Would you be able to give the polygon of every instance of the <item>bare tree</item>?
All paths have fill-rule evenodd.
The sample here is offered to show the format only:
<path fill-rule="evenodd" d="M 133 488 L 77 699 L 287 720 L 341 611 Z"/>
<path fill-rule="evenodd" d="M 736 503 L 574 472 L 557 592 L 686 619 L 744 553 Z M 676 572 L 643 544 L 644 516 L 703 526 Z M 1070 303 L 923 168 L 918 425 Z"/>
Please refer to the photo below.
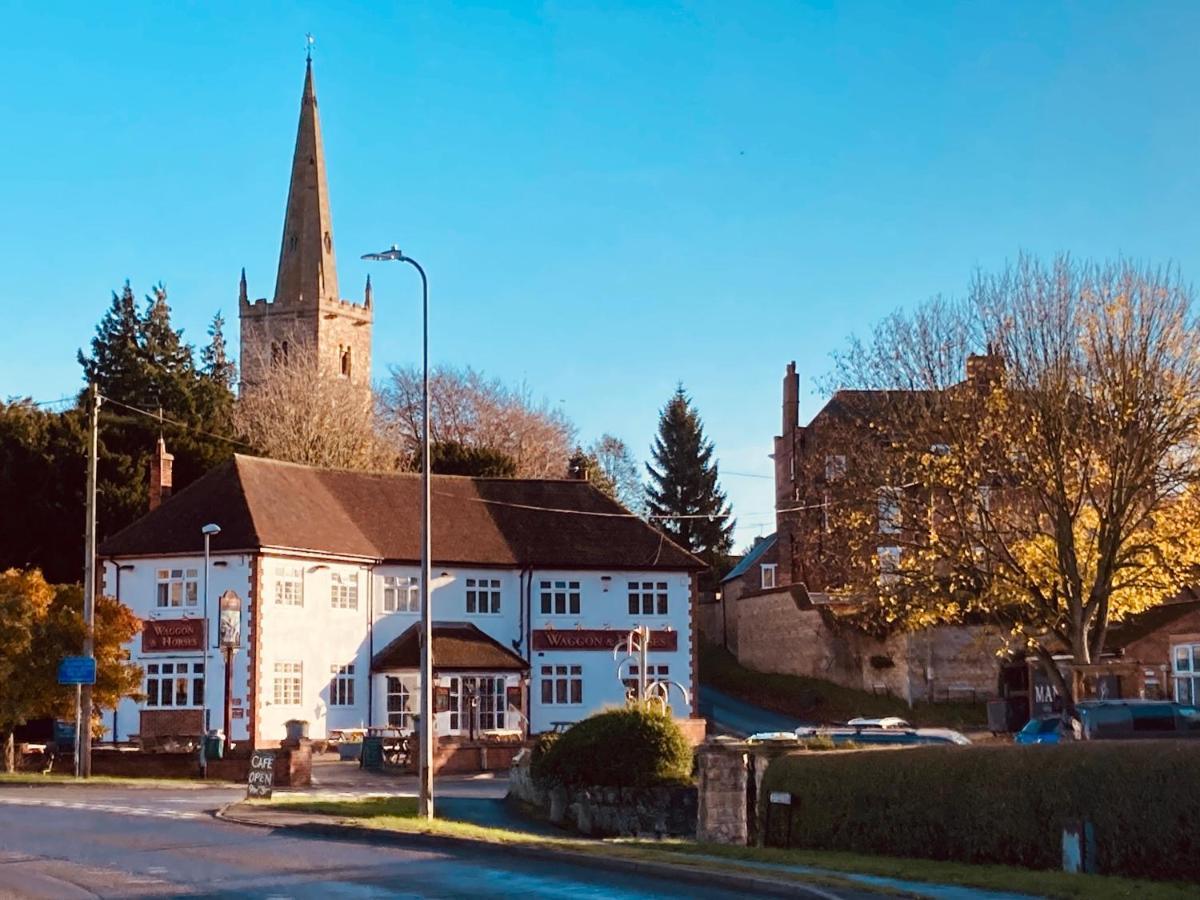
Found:
<path fill-rule="evenodd" d="M 839 357 L 835 378 L 839 385 L 822 437 L 823 452 L 809 454 L 809 483 L 819 486 L 797 501 L 797 514 L 822 519 L 815 538 L 828 558 L 831 585 L 864 600 L 863 613 L 879 627 L 902 627 L 986 617 L 1004 622 L 1067 691 L 1049 657 L 1064 650 L 1081 666 L 1098 660 L 1111 622 L 1169 598 L 1188 580 L 1200 558 L 1194 528 L 1200 472 L 1200 331 L 1193 315 L 1191 290 L 1173 273 L 1122 263 L 1095 266 L 1060 257 L 1049 267 L 1027 258 L 998 276 L 978 276 L 965 302 L 936 299 L 910 313 L 895 313 Z M 827 471 L 836 446 L 837 472 Z"/>
<path fill-rule="evenodd" d="M 472 369 L 443 366 L 433 370 L 430 377 L 431 435 L 432 443 L 496 451 L 514 461 L 516 478 L 564 477 L 574 442 L 575 428 L 560 410 L 553 409 L 545 402 L 536 402 L 527 387 L 511 388 Z M 418 459 L 422 424 L 421 372 L 415 367 L 392 367 L 391 378 L 380 398 L 381 417 L 393 446 L 408 459 Z"/>
<path fill-rule="evenodd" d="M 277 351 L 272 358 L 251 359 L 248 370 L 260 373 L 254 384 L 244 384 L 234 412 L 235 425 L 246 441 L 267 457 L 312 465 L 363 470 L 392 470 L 400 468 L 401 459 L 377 431 L 373 392 L 367 387 L 353 385 L 347 378 L 318 374 L 314 350 L 300 340 L 288 341 L 286 356 Z"/>
<path fill-rule="evenodd" d="M 645 515 L 645 491 L 640 475 L 641 470 L 637 461 L 627 444 L 618 437 L 605 433 L 588 447 L 587 453 L 596 463 L 606 480 L 612 487 L 612 495 L 628 509 L 640 515 Z"/>

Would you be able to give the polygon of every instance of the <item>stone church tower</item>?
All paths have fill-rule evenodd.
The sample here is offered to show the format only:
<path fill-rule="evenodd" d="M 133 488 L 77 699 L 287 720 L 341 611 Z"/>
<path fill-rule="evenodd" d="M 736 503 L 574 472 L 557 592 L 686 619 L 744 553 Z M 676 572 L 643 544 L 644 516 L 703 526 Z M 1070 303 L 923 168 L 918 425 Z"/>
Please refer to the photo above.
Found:
<path fill-rule="evenodd" d="M 345 300 L 339 296 L 325 164 L 311 58 L 307 64 L 273 301 L 249 300 L 244 269 L 241 278 L 239 296 L 241 378 L 244 390 L 262 377 L 264 368 L 274 365 L 309 365 L 322 375 L 347 378 L 353 385 L 370 385 L 372 302 L 369 276 L 362 305 Z"/>

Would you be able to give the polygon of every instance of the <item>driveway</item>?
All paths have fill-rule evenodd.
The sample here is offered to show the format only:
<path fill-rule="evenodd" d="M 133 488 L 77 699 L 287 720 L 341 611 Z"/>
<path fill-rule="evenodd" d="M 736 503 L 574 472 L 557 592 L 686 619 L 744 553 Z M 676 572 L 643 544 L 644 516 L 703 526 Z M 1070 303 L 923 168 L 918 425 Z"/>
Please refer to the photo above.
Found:
<path fill-rule="evenodd" d="M 797 719 L 752 705 L 702 684 L 699 689 L 699 706 L 701 715 L 710 721 L 713 733 L 745 736 L 760 732 L 793 731 L 802 724 L 809 724 Z"/>

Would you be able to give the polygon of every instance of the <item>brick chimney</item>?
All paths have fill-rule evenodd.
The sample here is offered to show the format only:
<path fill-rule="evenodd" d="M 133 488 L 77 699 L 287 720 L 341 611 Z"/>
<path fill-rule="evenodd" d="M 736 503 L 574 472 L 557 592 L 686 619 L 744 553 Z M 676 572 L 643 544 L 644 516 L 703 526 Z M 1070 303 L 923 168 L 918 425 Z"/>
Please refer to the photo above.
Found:
<path fill-rule="evenodd" d="M 172 485 L 173 455 L 168 453 L 163 438 L 160 436 L 157 442 L 156 451 L 150 462 L 149 510 L 153 511 L 164 501 L 169 498 L 172 492 Z"/>
<path fill-rule="evenodd" d="M 796 364 L 794 360 L 788 363 L 783 383 L 783 401 L 782 434 L 786 439 L 798 425 L 799 405 L 799 377 L 796 371 Z"/>
<path fill-rule="evenodd" d="M 989 343 L 985 354 L 969 354 L 966 361 L 966 379 L 982 387 L 992 388 L 1002 379 L 1004 371 L 1004 362 L 1002 357 L 994 351 L 993 346 Z"/>

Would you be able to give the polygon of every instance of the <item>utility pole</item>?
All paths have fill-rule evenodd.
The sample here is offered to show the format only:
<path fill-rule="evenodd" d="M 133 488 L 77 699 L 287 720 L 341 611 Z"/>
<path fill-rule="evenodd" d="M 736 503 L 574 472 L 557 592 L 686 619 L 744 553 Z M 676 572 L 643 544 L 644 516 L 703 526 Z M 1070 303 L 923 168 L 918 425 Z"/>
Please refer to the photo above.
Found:
<path fill-rule="evenodd" d="M 90 404 L 90 428 L 86 496 L 85 531 L 85 554 L 83 584 L 83 613 L 85 629 L 83 651 L 85 657 L 94 657 L 94 632 L 96 577 L 95 567 L 96 555 L 96 509 L 98 442 L 98 414 L 102 399 L 94 383 L 89 386 Z M 93 684 L 83 686 L 77 697 L 78 712 L 76 737 L 77 755 L 77 776 L 91 777 L 91 726 L 93 715 Z"/>

